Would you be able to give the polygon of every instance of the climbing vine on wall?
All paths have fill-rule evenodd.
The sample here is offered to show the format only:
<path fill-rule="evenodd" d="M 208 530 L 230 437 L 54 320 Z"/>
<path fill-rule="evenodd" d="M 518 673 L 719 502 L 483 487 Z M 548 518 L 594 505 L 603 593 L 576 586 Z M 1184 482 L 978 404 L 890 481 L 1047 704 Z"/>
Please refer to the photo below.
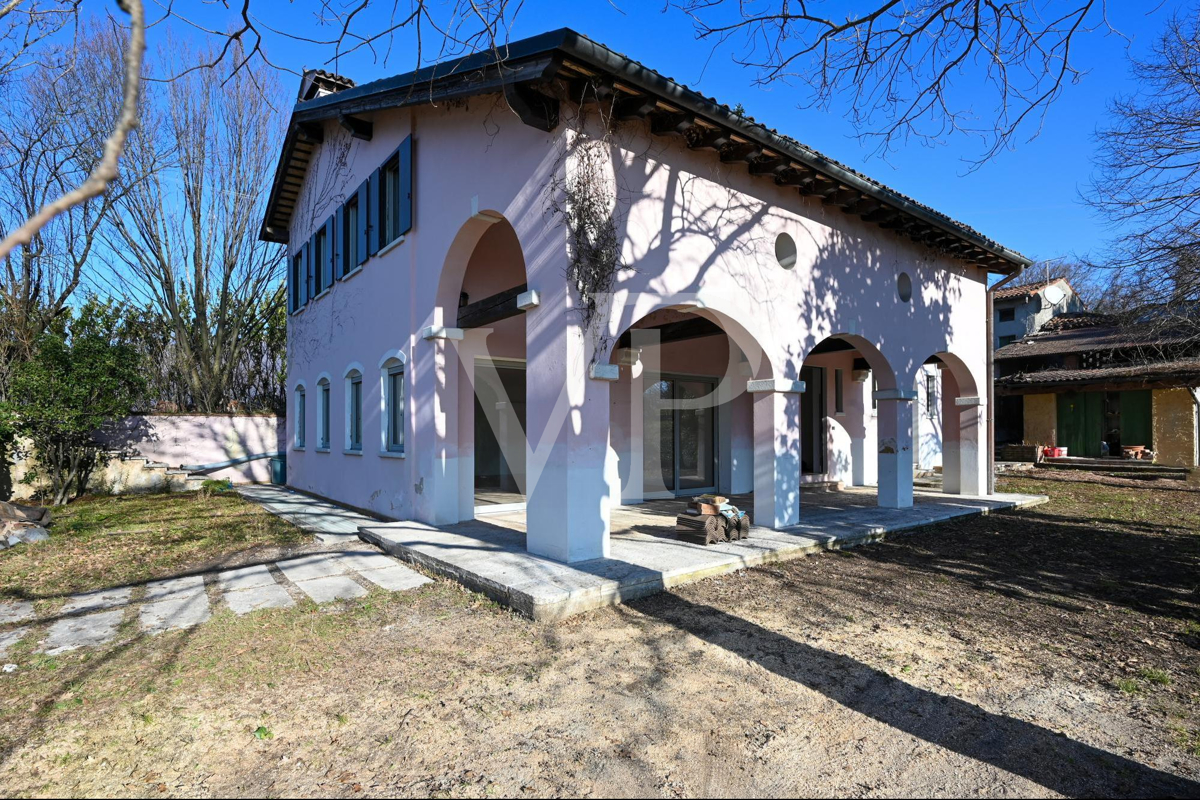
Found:
<path fill-rule="evenodd" d="M 563 169 L 556 170 L 558 184 L 551 187 L 550 199 L 551 211 L 563 221 L 568 235 L 568 263 L 566 274 L 569 284 L 577 293 L 583 326 L 592 343 L 592 362 L 607 352 L 611 339 L 607 327 L 609 303 L 620 272 L 628 268 L 623 259 L 617 214 L 621 205 L 612 165 L 615 132 L 608 109 L 601 102 L 597 119 L 590 119 L 583 106 L 575 106 L 575 115 L 563 115 L 568 130 Z"/>

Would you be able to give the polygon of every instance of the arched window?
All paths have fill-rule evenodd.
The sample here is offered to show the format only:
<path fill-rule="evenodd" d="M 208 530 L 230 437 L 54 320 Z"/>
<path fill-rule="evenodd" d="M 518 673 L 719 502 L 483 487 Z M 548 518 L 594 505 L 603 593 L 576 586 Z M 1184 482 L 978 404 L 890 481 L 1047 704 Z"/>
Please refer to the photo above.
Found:
<path fill-rule="evenodd" d="M 295 449 L 304 449 L 306 436 L 306 401 L 305 388 L 302 384 L 296 387 L 295 392 L 294 408 L 295 412 L 294 431 L 294 445 Z"/>
<path fill-rule="evenodd" d="M 405 436 L 405 364 L 401 353 L 394 351 L 383 358 L 380 364 L 381 390 L 383 419 L 381 445 L 382 451 L 390 453 L 403 453 Z"/>
<path fill-rule="evenodd" d="M 354 365 L 345 374 L 346 410 L 346 426 L 345 449 L 351 452 L 362 452 L 363 398 L 363 384 L 361 367 Z"/>
<path fill-rule="evenodd" d="M 317 382 L 319 396 L 318 449 L 326 450 L 330 448 L 331 436 L 330 432 L 331 410 L 331 400 L 330 381 L 328 377 L 321 377 Z"/>

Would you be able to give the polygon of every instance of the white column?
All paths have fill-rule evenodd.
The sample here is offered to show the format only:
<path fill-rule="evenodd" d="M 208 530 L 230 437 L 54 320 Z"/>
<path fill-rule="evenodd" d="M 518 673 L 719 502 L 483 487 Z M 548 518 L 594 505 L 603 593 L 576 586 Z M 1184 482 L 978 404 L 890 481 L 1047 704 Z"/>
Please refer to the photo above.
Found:
<path fill-rule="evenodd" d="M 412 454 L 416 461 L 414 492 L 414 515 L 418 520 L 435 525 L 452 524 L 462 519 L 459 492 L 461 481 L 459 458 L 460 405 L 459 386 L 461 367 L 458 353 L 453 343 L 461 339 L 461 330 L 439 328 L 423 331 L 423 340 L 417 347 L 418 358 L 414 367 L 414 393 L 418 409 Z M 427 413 L 419 406 L 422 400 L 428 403 Z M 427 355 L 423 362 L 419 357 L 423 350 Z"/>
<path fill-rule="evenodd" d="M 610 387 L 612 406 L 612 426 L 610 437 L 618 463 L 619 492 L 613 494 L 614 500 L 619 496 L 621 504 L 637 504 L 643 502 L 643 430 L 644 426 L 643 409 L 643 369 L 635 349 L 621 352 L 619 357 L 620 379 Z"/>
<path fill-rule="evenodd" d="M 960 442 L 960 410 L 955 402 L 959 394 L 958 384 L 951 369 L 941 368 L 940 373 L 942 392 L 941 402 L 942 420 L 942 464 L 943 494 L 961 494 Z"/>
<path fill-rule="evenodd" d="M 747 390 L 754 395 L 754 524 L 766 527 L 783 528 L 799 523 L 800 490 L 800 393 L 804 391 L 804 383 L 800 381 L 776 380 L 748 381 Z"/>
<path fill-rule="evenodd" d="M 617 378 L 616 365 L 592 365 L 589 361 L 591 349 L 579 325 L 578 314 L 563 303 L 551 302 L 544 293 L 542 305 L 527 312 L 527 535 L 527 551 L 567 563 L 608 556 L 609 550 L 609 528 L 610 480 L 615 471 L 609 440 L 610 397 L 608 381 Z"/>
<path fill-rule="evenodd" d="M 986 450 L 987 437 L 986 432 L 986 398 L 977 397 L 960 397 L 956 399 L 959 425 L 960 494 L 968 496 L 983 496 L 987 494 L 987 476 L 988 462 Z"/>
<path fill-rule="evenodd" d="M 912 450 L 913 402 L 917 394 L 911 390 L 893 389 L 876 392 L 875 396 L 878 401 L 879 452 L 878 471 L 878 504 L 883 507 L 896 508 L 905 508 L 913 506 L 913 454 Z"/>

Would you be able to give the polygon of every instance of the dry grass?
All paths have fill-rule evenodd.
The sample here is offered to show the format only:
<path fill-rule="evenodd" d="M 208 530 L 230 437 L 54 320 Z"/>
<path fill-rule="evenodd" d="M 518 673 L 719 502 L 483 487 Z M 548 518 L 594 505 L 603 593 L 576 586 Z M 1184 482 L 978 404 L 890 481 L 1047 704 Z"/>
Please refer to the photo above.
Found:
<path fill-rule="evenodd" d="M 50 541 L 33 546 L 22 546 L 0 552 L 0 599 L 47 599 L 81 591 L 143 582 L 205 567 L 253 551 L 295 547 L 311 541 L 312 536 L 232 492 L 217 494 L 193 492 L 185 493 L 132 495 L 117 497 L 86 497 L 54 511 Z"/>

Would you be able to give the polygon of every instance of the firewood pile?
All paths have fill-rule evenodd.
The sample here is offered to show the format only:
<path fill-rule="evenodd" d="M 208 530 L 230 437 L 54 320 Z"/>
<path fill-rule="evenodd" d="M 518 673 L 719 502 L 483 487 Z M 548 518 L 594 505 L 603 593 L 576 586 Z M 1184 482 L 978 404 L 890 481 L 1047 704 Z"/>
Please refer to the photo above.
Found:
<path fill-rule="evenodd" d="M 726 497 L 715 495 L 703 495 L 690 501 L 686 510 L 677 516 L 676 533 L 678 539 L 706 545 L 711 545 L 724 542 L 733 542 L 748 538 L 750 531 L 750 520 L 748 514 L 729 503 Z"/>

